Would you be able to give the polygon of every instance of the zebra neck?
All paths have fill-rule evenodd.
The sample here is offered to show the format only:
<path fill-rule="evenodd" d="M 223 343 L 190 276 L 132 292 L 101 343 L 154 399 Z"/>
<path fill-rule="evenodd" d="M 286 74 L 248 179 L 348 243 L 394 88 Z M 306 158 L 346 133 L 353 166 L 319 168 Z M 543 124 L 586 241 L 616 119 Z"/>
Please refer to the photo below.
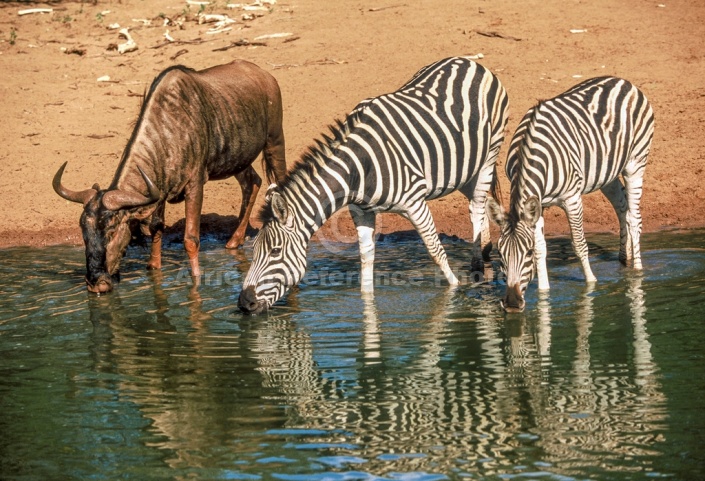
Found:
<path fill-rule="evenodd" d="M 527 200 L 531 197 L 537 197 L 542 206 L 544 197 L 543 179 L 527 179 L 522 176 L 520 176 L 518 180 L 512 183 L 510 193 L 510 215 L 514 218 L 519 219 Z"/>
<path fill-rule="evenodd" d="M 336 212 L 351 203 L 359 196 L 352 186 L 352 181 L 350 173 L 343 162 L 334 155 L 317 157 L 314 162 L 308 161 L 304 164 L 297 165 L 289 175 L 287 180 L 282 188 L 282 194 L 293 212 L 300 227 L 309 238 Z"/>

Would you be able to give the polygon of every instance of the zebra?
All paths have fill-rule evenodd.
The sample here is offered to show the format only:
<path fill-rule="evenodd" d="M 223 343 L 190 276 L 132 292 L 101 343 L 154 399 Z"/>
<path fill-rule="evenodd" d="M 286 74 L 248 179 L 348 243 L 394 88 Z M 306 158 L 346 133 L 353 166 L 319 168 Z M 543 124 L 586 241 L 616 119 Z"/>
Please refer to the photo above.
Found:
<path fill-rule="evenodd" d="M 543 207 L 558 205 L 566 212 L 571 232 L 573 249 L 580 260 L 587 284 L 597 282 L 588 261 L 588 248 L 583 229 L 583 209 L 581 196 L 600 189 L 613 206 L 619 220 L 620 230 L 620 263 L 641 271 L 640 237 L 642 226 L 640 206 L 644 173 L 653 135 L 654 121 L 652 107 L 642 92 L 627 80 L 609 76 L 586 80 L 554 98 L 540 102 L 529 110 L 520 123 L 510 143 L 506 171 L 511 186 L 509 211 L 505 212 L 493 198 L 488 201 L 490 216 L 500 227 L 500 236 L 497 243 L 501 267 L 506 275 L 506 292 L 502 301 L 506 311 L 522 311 L 525 305 L 524 294 L 537 270 L 539 290 L 549 290 L 549 284 L 546 267 L 546 244 L 543 232 Z"/>
<path fill-rule="evenodd" d="M 357 232 L 361 262 L 360 281 L 362 291 L 373 291 L 373 267 L 375 252 L 375 216 L 381 212 L 398 213 L 408 219 L 419 233 L 431 256 L 452 286 L 460 282 L 451 270 L 426 201 L 439 198 L 458 190 L 470 200 L 474 262 L 482 263 L 483 247 L 489 246 L 489 223 L 485 208 L 487 194 L 494 182 L 497 160 L 507 120 L 508 97 L 498 78 L 484 67 L 465 57 L 451 57 L 436 62 L 421 69 L 397 91 L 361 101 L 346 118 L 330 128 L 331 136 L 325 136 L 307 151 L 279 186 L 270 186 L 260 215 L 263 225 L 253 242 L 253 260 L 244 281 L 239 299 L 240 309 L 247 313 L 258 313 L 268 309 L 292 286 L 299 282 L 305 273 L 307 247 L 313 235 L 333 213 L 348 205 Z"/>

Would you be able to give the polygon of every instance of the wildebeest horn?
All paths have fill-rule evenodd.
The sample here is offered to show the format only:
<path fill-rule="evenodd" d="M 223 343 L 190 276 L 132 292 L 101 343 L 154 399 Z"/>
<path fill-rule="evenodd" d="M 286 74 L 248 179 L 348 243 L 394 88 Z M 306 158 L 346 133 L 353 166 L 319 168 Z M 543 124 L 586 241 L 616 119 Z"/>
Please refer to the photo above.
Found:
<path fill-rule="evenodd" d="M 98 192 L 94 189 L 88 189 L 81 191 L 72 191 L 64 187 L 61 181 L 63 173 L 68 162 L 65 162 L 58 170 L 54 177 L 52 184 L 55 191 L 58 195 L 67 200 L 78 203 L 85 204 Z"/>
<path fill-rule="evenodd" d="M 158 201 L 160 197 L 160 191 L 143 171 L 137 167 L 147 186 L 148 192 L 147 196 L 137 193 L 132 193 L 121 190 L 112 190 L 105 193 L 102 200 L 103 204 L 107 209 L 116 211 L 122 209 L 144 206 Z"/>

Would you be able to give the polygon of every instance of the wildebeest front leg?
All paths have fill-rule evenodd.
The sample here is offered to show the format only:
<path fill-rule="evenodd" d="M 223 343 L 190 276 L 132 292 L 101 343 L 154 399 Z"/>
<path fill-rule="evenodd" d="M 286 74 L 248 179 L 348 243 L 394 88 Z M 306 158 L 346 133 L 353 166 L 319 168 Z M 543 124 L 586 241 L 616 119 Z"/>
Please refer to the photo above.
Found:
<path fill-rule="evenodd" d="M 237 248 L 244 244 L 244 240 L 249 223 L 249 219 L 256 200 L 257 195 L 261 185 L 261 179 L 252 166 L 249 167 L 235 176 L 241 188 L 242 196 L 240 211 L 238 217 L 238 226 L 232 236 L 226 244 L 226 248 L 231 249 Z"/>
<path fill-rule="evenodd" d="M 200 222 L 203 197 L 203 184 L 199 179 L 186 187 L 185 196 L 185 222 L 184 247 L 188 256 L 192 275 L 195 279 L 200 277 L 200 270 L 198 257 L 200 245 Z"/>
<path fill-rule="evenodd" d="M 164 222 L 165 203 L 160 202 L 154 211 L 150 220 L 149 227 L 150 234 L 152 239 L 152 243 L 150 253 L 150 257 L 147 266 L 148 269 L 161 269 L 161 252 L 163 233 L 165 227 Z"/>
<path fill-rule="evenodd" d="M 286 176 L 287 170 L 285 156 L 285 139 L 283 131 L 283 119 L 281 103 L 281 99 L 278 93 L 276 94 L 277 102 L 270 102 L 270 110 L 268 114 L 268 129 L 266 142 L 263 151 L 264 162 L 267 167 L 267 171 L 274 174 L 275 179 L 267 178 L 270 183 L 274 179 L 277 184 L 281 184 Z"/>

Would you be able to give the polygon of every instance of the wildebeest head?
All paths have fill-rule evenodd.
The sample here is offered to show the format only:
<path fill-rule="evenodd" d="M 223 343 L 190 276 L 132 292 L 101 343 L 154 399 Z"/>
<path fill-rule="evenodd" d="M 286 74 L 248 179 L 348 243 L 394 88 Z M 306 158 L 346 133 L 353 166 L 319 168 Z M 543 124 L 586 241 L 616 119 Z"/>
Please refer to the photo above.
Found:
<path fill-rule="evenodd" d="M 58 195 L 67 200 L 83 204 L 84 208 L 80 221 L 85 248 L 86 262 L 86 282 L 88 290 L 95 293 L 106 293 L 111 291 L 114 283 L 119 279 L 119 265 L 131 238 L 129 220 L 134 217 L 136 208 L 155 203 L 160 197 L 159 191 L 141 169 L 138 169 L 147 186 L 149 196 L 115 189 L 102 191 L 96 183 L 92 188 L 81 191 L 71 191 L 62 185 L 61 179 L 67 163 L 64 163 L 57 172 L 53 181 L 53 188 Z"/>

